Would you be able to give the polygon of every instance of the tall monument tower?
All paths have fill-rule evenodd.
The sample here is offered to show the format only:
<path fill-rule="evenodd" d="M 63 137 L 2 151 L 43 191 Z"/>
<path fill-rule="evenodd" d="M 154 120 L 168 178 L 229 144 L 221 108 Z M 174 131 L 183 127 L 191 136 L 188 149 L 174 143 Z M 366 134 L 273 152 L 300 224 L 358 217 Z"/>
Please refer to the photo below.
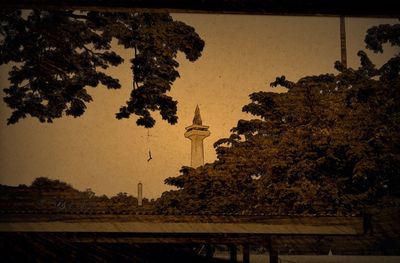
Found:
<path fill-rule="evenodd" d="M 195 112 L 195 116 L 194 116 L 192 125 L 186 127 L 185 137 L 191 140 L 191 167 L 196 168 L 204 164 L 204 155 L 203 140 L 210 135 L 210 131 L 208 130 L 209 126 L 203 126 L 202 121 L 200 114 L 200 110 L 197 104 Z"/>

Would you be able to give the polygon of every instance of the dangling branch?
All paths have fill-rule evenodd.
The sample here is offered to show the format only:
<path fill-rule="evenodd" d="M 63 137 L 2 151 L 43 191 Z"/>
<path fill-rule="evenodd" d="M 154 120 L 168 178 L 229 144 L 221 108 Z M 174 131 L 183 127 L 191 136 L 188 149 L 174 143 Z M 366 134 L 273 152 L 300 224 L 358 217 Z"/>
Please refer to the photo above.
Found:
<path fill-rule="evenodd" d="M 147 162 L 148 162 L 153 159 L 152 158 L 150 147 L 150 138 L 149 129 L 147 129 L 147 137 L 148 149 L 148 153 L 149 159 L 148 157 Z"/>

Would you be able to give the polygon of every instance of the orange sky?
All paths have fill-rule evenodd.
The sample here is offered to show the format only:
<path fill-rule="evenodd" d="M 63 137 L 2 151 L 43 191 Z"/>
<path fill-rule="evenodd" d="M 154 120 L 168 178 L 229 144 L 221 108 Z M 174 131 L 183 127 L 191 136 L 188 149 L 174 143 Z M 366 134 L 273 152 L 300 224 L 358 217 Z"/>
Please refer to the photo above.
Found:
<path fill-rule="evenodd" d="M 217 139 L 229 136 L 229 131 L 240 118 L 251 117 L 241 112 L 241 107 L 249 102 L 248 95 L 253 92 L 270 89 L 268 84 L 283 73 L 290 80 L 295 81 L 304 76 L 330 72 L 335 73 L 333 63 L 340 58 L 339 18 L 302 17 L 184 14 L 173 14 L 174 18 L 193 26 L 206 43 L 202 57 L 194 63 L 186 61 L 183 55 L 179 56 L 181 78 L 174 83 L 171 93 L 178 102 L 178 124 L 173 126 L 161 121 L 156 113 L 157 125 L 147 133 L 147 129 L 136 126 L 135 119 L 115 120 L 115 114 L 129 97 L 131 82 L 129 59 L 133 51 L 118 49 L 127 62 L 110 70 L 112 75 L 120 79 L 123 87 L 119 90 L 109 90 L 101 86 L 88 90 L 95 100 L 88 105 L 86 113 L 80 118 L 65 117 L 50 124 L 43 124 L 34 119 L 26 119 L 7 127 L 6 120 L 10 114 L 4 103 L 0 102 L 0 184 L 14 185 L 31 183 L 35 177 L 43 176 L 64 181 L 81 190 L 90 188 L 98 194 L 114 195 L 119 192 L 125 192 L 136 196 L 137 182 L 142 181 L 145 197 L 156 198 L 164 191 L 170 189 L 162 183 L 166 177 L 177 176 L 181 165 L 190 165 L 190 141 L 183 136 L 184 128 L 191 124 L 196 104 L 200 106 L 203 124 L 210 126 L 211 136 L 205 140 L 205 162 L 211 162 L 216 158 L 212 145 Z M 394 19 L 374 19 L 346 18 L 348 66 L 358 67 L 357 51 L 364 48 L 363 40 L 367 29 L 373 25 L 399 22 Z M 379 65 L 394 53 L 390 48 L 384 55 L 377 55 L 367 52 L 375 63 Z M 7 87 L 7 66 L 1 66 L 0 71 L 0 87 Z M 149 147 L 154 158 L 147 163 Z"/>

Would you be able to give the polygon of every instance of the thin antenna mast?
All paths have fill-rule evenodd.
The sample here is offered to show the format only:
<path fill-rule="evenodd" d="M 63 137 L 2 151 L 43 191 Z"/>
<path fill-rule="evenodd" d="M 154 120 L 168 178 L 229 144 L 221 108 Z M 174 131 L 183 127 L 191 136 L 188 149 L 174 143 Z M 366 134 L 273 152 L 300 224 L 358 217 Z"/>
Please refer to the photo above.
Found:
<path fill-rule="evenodd" d="M 341 62 L 343 65 L 343 66 L 347 68 L 347 59 L 346 42 L 346 37 L 345 22 L 345 18 L 344 16 L 340 16 L 340 35 L 341 53 Z"/>

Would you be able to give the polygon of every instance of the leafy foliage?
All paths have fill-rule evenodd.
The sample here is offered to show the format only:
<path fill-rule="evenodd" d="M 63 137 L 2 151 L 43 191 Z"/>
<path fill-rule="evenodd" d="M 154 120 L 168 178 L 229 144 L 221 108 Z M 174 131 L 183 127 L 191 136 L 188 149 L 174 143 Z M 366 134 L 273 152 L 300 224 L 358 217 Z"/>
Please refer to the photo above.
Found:
<path fill-rule="evenodd" d="M 150 111 L 159 111 L 163 119 L 172 124 L 177 122 L 177 102 L 167 95 L 179 74 L 177 70 L 179 65 L 176 59 L 178 51 L 185 53 L 187 59 L 194 61 L 201 56 L 204 43 L 193 28 L 181 22 L 173 20 L 169 14 L 155 13 L 99 13 L 95 12 L 81 13 L 70 11 L 51 11 L 34 10 L 25 15 L 20 10 L 2 10 L 0 18 L 2 40 L 0 44 L 0 65 L 12 62 L 16 64 L 9 73 L 10 87 L 4 90 L 7 96 L 3 99 L 13 111 L 7 123 L 12 124 L 29 115 L 37 118 L 42 122 L 50 122 L 64 114 L 77 117 L 82 115 L 92 98 L 88 93 L 86 87 L 95 87 L 101 84 L 110 89 L 117 89 L 121 87 L 119 81 L 103 71 L 110 66 L 116 66 L 123 62 L 122 58 L 112 50 L 111 40 L 116 39 L 120 45 L 133 50 L 131 59 L 133 78 L 132 92 L 126 106 L 121 107 L 116 115 L 118 119 L 129 118 L 132 113 L 140 117 L 136 124 L 151 128 L 155 123 Z"/>
<path fill-rule="evenodd" d="M 62 182 L 58 180 L 53 180 L 49 179 L 46 177 L 37 177 L 32 183 L 30 187 L 37 189 L 58 190 L 63 190 L 68 191 L 73 190 L 72 186 L 64 182 Z"/>
<path fill-rule="evenodd" d="M 250 200 L 255 195 L 250 195 L 256 188 L 251 179 L 243 176 L 238 176 L 233 179 L 228 172 L 223 174 L 224 171 L 213 169 L 211 165 L 207 165 L 196 170 L 189 167 L 182 167 L 180 176 L 173 178 L 167 178 L 164 183 L 182 188 L 178 191 L 171 190 L 163 193 L 156 203 L 156 208 L 159 213 L 203 213 L 203 212 L 216 214 L 221 213 L 231 213 L 244 210 L 249 206 Z"/>
<path fill-rule="evenodd" d="M 398 54 L 379 69 L 371 62 L 365 52 L 359 51 L 361 65 L 358 69 L 346 68 L 338 62 L 334 65 L 339 71 L 338 75 L 328 74 L 305 77 L 295 83 L 289 81 L 283 76 L 276 79 L 270 86 L 282 85 L 287 88 L 287 93 L 277 93 L 260 91 L 250 95 L 251 102 L 242 109 L 258 118 L 250 120 L 240 120 L 229 138 L 222 139 L 216 142 L 217 161 L 194 170 L 186 168 L 181 170 L 181 175 L 175 178 L 168 178 L 165 183 L 178 187 L 179 190 L 165 193 L 158 204 L 159 211 L 173 209 L 184 212 L 197 210 L 204 211 L 307 213 L 356 213 L 361 211 L 365 205 L 374 203 L 385 194 L 399 195 L 400 184 L 400 124 L 399 120 L 400 108 L 400 84 Z M 367 47 L 379 50 L 383 41 L 397 44 L 399 36 L 398 25 L 392 26 L 381 26 L 369 31 L 366 39 Z"/>

